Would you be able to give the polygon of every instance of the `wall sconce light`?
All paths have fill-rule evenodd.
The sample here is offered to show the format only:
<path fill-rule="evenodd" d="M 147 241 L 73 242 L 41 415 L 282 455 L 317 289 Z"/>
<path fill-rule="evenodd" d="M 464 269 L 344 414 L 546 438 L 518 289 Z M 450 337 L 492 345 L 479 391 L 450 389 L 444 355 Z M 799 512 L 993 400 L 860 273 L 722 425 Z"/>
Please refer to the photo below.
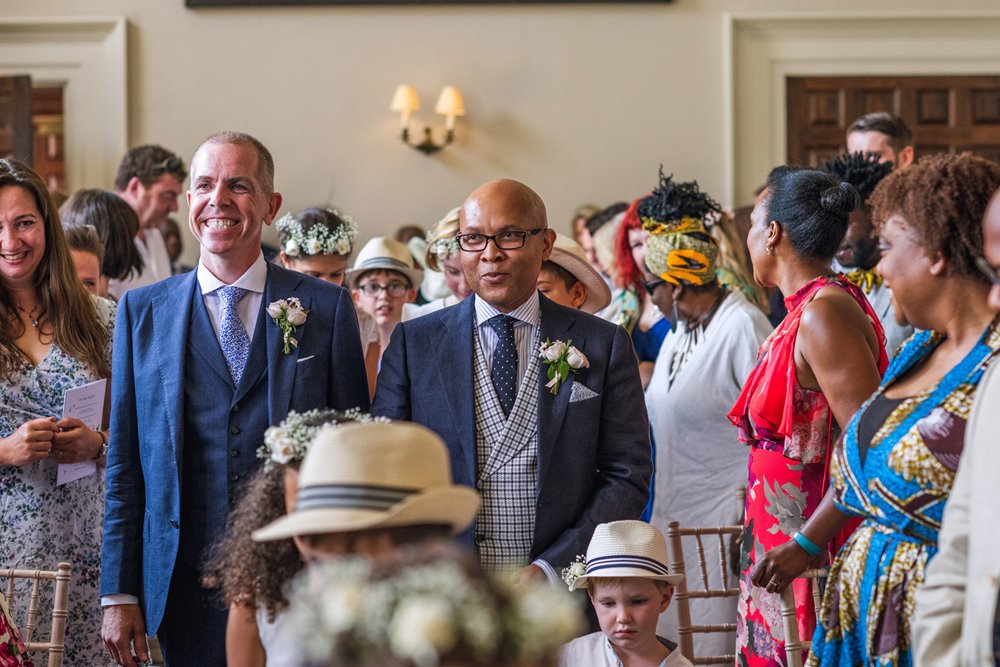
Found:
<path fill-rule="evenodd" d="M 409 135 L 409 123 L 411 114 L 420 110 L 420 104 L 419 97 L 414 87 L 407 84 L 401 84 L 396 89 L 391 105 L 391 110 L 401 114 L 401 139 L 405 144 L 422 152 L 427 155 L 437 152 L 452 142 L 454 138 L 454 126 L 456 117 L 465 115 L 464 101 L 459 90 L 453 86 L 447 85 L 442 89 L 435 106 L 435 112 L 440 115 L 444 115 L 446 120 L 446 132 L 444 143 L 438 145 L 433 141 L 430 127 L 425 125 L 423 142 L 417 144 L 411 143 Z"/>

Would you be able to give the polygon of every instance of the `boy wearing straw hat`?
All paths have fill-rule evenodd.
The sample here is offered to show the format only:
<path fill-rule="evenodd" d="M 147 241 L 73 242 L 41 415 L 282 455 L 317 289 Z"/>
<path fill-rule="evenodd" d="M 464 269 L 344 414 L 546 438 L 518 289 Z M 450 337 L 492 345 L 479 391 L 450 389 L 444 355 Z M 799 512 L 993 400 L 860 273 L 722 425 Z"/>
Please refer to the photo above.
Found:
<path fill-rule="evenodd" d="M 586 589 L 599 621 L 601 631 L 577 639 L 565 645 L 560 657 L 559 667 L 686 667 L 692 664 L 676 648 L 676 644 L 656 635 L 657 620 L 669 606 L 675 585 L 683 577 L 668 574 L 666 541 L 659 530 L 645 522 L 629 520 L 601 524 L 596 527 L 584 561 L 575 563 L 562 572 L 571 590 Z"/>
<path fill-rule="evenodd" d="M 611 291 L 601 275 L 587 260 L 583 248 L 569 237 L 557 234 L 549 259 L 543 262 L 537 281 L 537 288 L 545 297 L 561 305 L 594 314 L 608 306 L 611 301 Z"/>

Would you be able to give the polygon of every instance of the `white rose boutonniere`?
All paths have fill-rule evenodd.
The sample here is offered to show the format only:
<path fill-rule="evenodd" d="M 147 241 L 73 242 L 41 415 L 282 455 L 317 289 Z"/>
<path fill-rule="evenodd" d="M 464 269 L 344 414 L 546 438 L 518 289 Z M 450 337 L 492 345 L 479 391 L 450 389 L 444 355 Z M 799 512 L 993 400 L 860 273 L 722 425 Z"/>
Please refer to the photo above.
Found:
<path fill-rule="evenodd" d="M 584 555 L 578 555 L 572 563 L 561 571 L 561 578 L 572 591 L 575 581 L 586 573 L 586 559 Z"/>
<path fill-rule="evenodd" d="M 309 312 L 303 308 L 298 298 L 294 297 L 287 299 L 283 299 L 270 303 L 267 308 L 267 313 L 279 327 L 283 334 L 283 354 L 290 354 L 290 346 L 298 346 L 298 340 L 292 335 L 297 327 L 305 323 Z"/>
<path fill-rule="evenodd" d="M 546 386 L 553 395 L 557 394 L 561 385 L 569 376 L 570 372 L 577 373 L 580 369 L 589 367 L 589 360 L 580 350 L 572 346 L 572 340 L 565 342 L 557 340 L 551 342 L 547 339 L 539 348 L 539 354 L 548 366 L 547 377 L 549 381 Z"/>

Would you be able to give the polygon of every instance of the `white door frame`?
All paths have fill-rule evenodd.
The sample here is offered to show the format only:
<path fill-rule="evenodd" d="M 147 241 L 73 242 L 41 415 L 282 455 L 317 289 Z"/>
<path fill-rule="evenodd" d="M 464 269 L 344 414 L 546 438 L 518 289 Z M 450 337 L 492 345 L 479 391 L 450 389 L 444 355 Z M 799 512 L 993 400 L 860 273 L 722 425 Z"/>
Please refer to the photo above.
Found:
<path fill-rule="evenodd" d="M 122 17 L 0 18 L 0 75 L 29 74 L 35 84 L 64 86 L 66 185 L 70 193 L 82 187 L 111 188 L 119 161 L 128 147 L 126 20 Z"/>
<path fill-rule="evenodd" d="M 724 56 L 724 92 L 725 200 L 734 206 L 753 202 L 753 190 L 763 183 L 771 167 L 786 162 L 786 76 L 967 75 L 1000 75 L 1000 12 L 904 12 L 889 13 L 810 13 L 725 14 L 723 18 Z"/>

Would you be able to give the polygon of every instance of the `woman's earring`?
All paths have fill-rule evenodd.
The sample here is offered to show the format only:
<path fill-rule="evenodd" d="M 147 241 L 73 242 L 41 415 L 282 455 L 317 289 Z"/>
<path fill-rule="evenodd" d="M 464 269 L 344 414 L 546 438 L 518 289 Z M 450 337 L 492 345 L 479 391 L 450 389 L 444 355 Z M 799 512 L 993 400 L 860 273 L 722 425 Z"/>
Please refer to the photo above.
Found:
<path fill-rule="evenodd" d="M 670 332 L 675 332 L 677 328 L 677 324 L 679 319 L 679 312 L 676 299 L 672 304 L 672 309 L 670 327 Z"/>
<path fill-rule="evenodd" d="M 774 254 L 774 247 L 771 245 L 767 245 L 766 248 L 766 252 L 769 256 Z"/>

